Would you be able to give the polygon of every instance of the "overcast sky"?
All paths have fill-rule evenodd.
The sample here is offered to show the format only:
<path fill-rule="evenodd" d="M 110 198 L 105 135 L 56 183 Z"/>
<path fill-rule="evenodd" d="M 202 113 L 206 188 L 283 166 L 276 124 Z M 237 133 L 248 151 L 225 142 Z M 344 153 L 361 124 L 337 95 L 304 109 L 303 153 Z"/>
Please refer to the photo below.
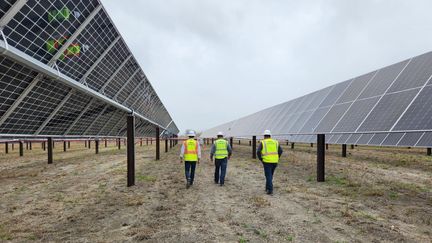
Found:
<path fill-rule="evenodd" d="M 152 0 L 101 0 L 181 131 L 188 128 L 204 130 L 306 94 L 325 87 L 428 51 L 432 50 L 432 0 L 350 0 L 310 0 Z"/>

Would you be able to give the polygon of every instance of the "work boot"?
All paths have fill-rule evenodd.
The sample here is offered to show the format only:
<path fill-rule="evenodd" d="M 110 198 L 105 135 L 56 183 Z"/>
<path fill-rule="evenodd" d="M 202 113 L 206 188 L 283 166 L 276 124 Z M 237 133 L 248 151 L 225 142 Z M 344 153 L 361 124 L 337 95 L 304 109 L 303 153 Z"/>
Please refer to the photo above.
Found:
<path fill-rule="evenodd" d="M 267 190 L 267 195 L 273 195 L 273 191 Z"/>
<path fill-rule="evenodd" d="M 190 180 L 187 180 L 186 187 L 186 189 L 190 189 L 188 188 L 192 185 L 191 184 Z"/>

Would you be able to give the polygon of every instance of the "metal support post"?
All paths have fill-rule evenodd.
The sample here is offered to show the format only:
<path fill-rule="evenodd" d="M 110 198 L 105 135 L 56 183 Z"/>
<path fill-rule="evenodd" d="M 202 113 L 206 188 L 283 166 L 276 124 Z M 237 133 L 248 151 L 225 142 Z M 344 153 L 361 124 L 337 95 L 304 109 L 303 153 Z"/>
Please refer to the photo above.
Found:
<path fill-rule="evenodd" d="M 432 148 L 427 148 L 427 155 L 430 156 L 431 156 L 432 152 Z"/>
<path fill-rule="evenodd" d="M 66 152 L 67 150 L 67 146 L 66 141 L 63 141 L 63 151 Z"/>
<path fill-rule="evenodd" d="M 48 164 L 52 164 L 53 162 L 53 145 L 54 143 L 51 137 L 49 137 L 48 140 Z"/>
<path fill-rule="evenodd" d="M 256 143 L 257 145 L 256 140 L 256 136 L 253 136 L 252 139 L 252 143 L 251 141 L 252 145 L 252 158 L 255 159 L 256 159 Z"/>
<path fill-rule="evenodd" d="M 291 149 L 294 149 L 295 145 L 295 143 L 293 141 L 291 144 Z"/>
<path fill-rule="evenodd" d="M 121 148 L 121 140 L 119 137 L 117 140 L 118 149 L 120 150 Z"/>
<path fill-rule="evenodd" d="M 317 181 L 320 182 L 324 182 L 325 180 L 325 135 L 323 134 L 318 134 L 317 137 Z"/>
<path fill-rule="evenodd" d="M 134 115 L 130 113 L 127 117 L 127 186 L 129 187 L 135 185 L 135 122 Z"/>
<path fill-rule="evenodd" d="M 158 127 L 156 127 L 156 134 L 155 132 L 156 138 L 156 160 L 160 160 L 160 142 L 159 138 L 160 132 L 160 128 Z"/>
<path fill-rule="evenodd" d="M 342 157 L 347 157 L 347 145 L 346 144 L 342 144 Z"/>
<path fill-rule="evenodd" d="M 19 141 L 19 152 L 20 156 L 23 156 L 24 155 L 23 142 L 21 141 Z"/>
<path fill-rule="evenodd" d="M 168 138 L 165 138 L 165 153 L 169 152 L 168 151 Z"/>
<path fill-rule="evenodd" d="M 95 154 L 99 154 L 99 139 L 96 139 L 95 142 Z"/>

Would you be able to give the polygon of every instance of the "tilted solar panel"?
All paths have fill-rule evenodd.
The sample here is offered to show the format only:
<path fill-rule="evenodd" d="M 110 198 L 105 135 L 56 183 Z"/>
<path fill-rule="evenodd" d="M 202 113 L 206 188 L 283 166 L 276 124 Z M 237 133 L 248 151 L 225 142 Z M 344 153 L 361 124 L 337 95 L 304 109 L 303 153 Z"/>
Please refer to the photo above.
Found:
<path fill-rule="evenodd" d="M 432 122 L 430 118 L 432 114 L 432 53 L 429 52 L 334 85 L 318 91 L 287 102 L 286 108 L 277 112 L 278 119 L 273 117 L 268 112 L 271 108 L 255 113 L 252 121 L 250 116 L 236 120 L 223 126 L 216 127 L 204 132 L 203 137 L 210 137 L 215 136 L 217 131 L 223 131 L 228 136 L 245 136 L 261 135 L 264 129 L 271 129 L 274 135 L 300 135 L 327 134 L 326 142 L 342 144 L 359 144 L 397 146 L 411 146 L 432 147 Z M 291 136 L 293 142 L 300 142 L 304 140 L 302 136 Z M 316 94 L 320 94 L 319 100 Z"/>
<path fill-rule="evenodd" d="M 64 0 L 43 1 L 29 0 L 5 0 L 0 3 L 0 27 L 2 34 L 0 41 L 0 106 L 0 136 L 21 135 L 44 136 L 48 135 L 65 136 L 121 136 L 125 134 L 126 115 L 133 111 L 137 118 L 137 135 L 154 135 L 154 125 L 159 127 L 171 134 L 178 134 L 178 129 L 147 78 L 106 12 L 99 0 L 84 0 L 80 1 Z"/>

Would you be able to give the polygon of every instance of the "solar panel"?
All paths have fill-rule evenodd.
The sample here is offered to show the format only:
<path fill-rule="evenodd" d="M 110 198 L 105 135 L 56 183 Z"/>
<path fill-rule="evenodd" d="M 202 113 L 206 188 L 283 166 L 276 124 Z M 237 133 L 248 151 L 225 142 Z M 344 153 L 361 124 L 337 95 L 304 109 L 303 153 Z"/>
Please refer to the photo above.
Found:
<path fill-rule="evenodd" d="M 422 135 L 420 139 L 415 146 L 419 146 L 426 147 L 430 146 L 431 143 L 432 145 L 432 134 L 431 132 L 427 132 Z"/>
<path fill-rule="evenodd" d="M 109 17 L 106 11 L 98 0 L 74 1 L 70 0 L 42 1 L 5 0 L 0 3 L 0 26 L 5 38 L 0 39 L 0 75 L 0 135 L 24 135 L 95 136 L 124 136 L 125 118 L 128 113 L 134 111 L 140 128 L 137 135 L 153 135 L 154 126 L 158 126 L 172 134 L 178 134 L 178 129 L 139 65 Z"/>
<path fill-rule="evenodd" d="M 396 125 L 393 130 L 399 131 L 418 130 L 428 130 L 432 129 L 432 108 L 431 110 L 432 104 L 432 86 L 426 86 L 419 94 L 412 104 Z"/>
<path fill-rule="evenodd" d="M 388 135 L 389 134 L 383 133 L 378 133 L 380 134 L 376 134 L 372 137 L 368 143 L 370 145 L 381 145 L 381 144 Z"/>
<path fill-rule="evenodd" d="M 432 69 L 430 68 L 432 65 L 432 53 L 427 53 L 422 55 L 421 55 L 412 59 L 405 69 L 396 80 L 392 86 L 390 87 L 389 92 L 395 92 L 409 89 L 423 86 L 430 78 L 432 74 Z"/>
<path fill-rule="evenodd" d="M 319 124 L 314 131 L 316 133 L 324 133 L 331 132 L 333 128 L 345 112 L 349 107 L 351 103 L 343 103 L 345 104 L 340 104 L 334 105 L 322 120 Z"/>
<path fill-rule="evenodd" d="M 406 133 L 390 133 L 385 139 L 382 143 L 381 145 L 384 146 L 396 146 L 404 135 Z"/>
<path fill-rule="evenodd" d="M 390 130 L 401 114 L 410 103 L 417 93 L 418 93 L 419 89 L 414 89 L 401 92 L 388 94 L 384 95 L 382 98 L 368 116 L 358 130 L 359 132 L 370 131 L 386 131 Z"/>
<path fill-rule="evenodd" d="M 413 132 L 411 133 L 406 133 L 401 139 L 397 145 L 400 146 L 413 146 L 417 144 L 418 140 L 422 137 L 424 133 L 422 132 Z"/>
<path fill-rule="evenodd" d="M 247 130 L 249 135 L 260 134 L 263 129 L 271 129 L 277 134 L 292 134 L 312 136 L 312 134 L 326 134 L 327 143 L 402 146 L 432 146 L 432 140 L 428 139 L 429 134 L 420 140 L 419 136 L 425 132 L 432 132 L 432 112 L 430 108 L 432 104 L 432 51 L 368 73 L 287 102 L 285 106 L 279 107 L 278 112 L 270 114 L 265 111 L 254 113 L 254 122 L 247 117 L 243 119 L 238 119 L 232 134 L 236 134 L 237 128 L 244 127 L 240 131 Z M 214 136 L 212 130 L 204 131 L 203 136 Z M 305 140 L 303 136 L 293 136 L 293 143 L 299 139 Z M 279 116 L 279 118 L 267 117 L 270 116 Z"/>

